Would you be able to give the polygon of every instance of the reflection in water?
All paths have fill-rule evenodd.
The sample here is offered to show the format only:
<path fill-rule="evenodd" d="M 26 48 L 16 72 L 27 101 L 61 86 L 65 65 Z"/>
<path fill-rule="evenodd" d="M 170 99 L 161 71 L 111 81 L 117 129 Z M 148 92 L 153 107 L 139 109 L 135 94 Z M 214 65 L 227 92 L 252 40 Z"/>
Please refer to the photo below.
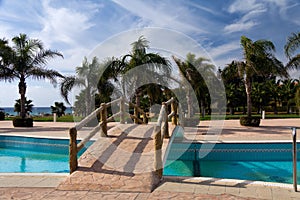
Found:
<path fill-rule="evenodd" d="M 21 158 L 20 171 L 21 172 L 25 172 L 26 168 L 26 159 L 27 158 L 23 157 Z"/>

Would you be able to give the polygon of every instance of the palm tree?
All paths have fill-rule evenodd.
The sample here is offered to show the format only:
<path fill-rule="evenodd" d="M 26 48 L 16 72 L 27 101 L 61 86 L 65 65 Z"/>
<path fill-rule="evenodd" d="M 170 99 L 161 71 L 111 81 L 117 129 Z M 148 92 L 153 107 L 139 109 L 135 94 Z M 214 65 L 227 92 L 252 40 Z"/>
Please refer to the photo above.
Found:
<path fill-rule="evenodd" d="M 233 116 L 235 107 L 239 106 L 243 106 L 244 109 L 245 107 L 245 103 L 243 102 L 246 102 L 245 89 L 244 85 L 238 73 L 238 68 L 235 62 L 231 62 L 233 63 L 228 64 L 223 70 L 219 69 L 219 72 L 224 83 L 225 87 L 227 103 L 227 108 L 228 106 L 231 116 L 232 114 Z"/>
<path fill-rule="evenodd" d="M 266 84 L 266 86 L 268 89 L 270 93 L 270 100 L 269 104 L 273 107 L 273 110 L 274 114 L 278 114 L 278 110 L 277 107 L 280 102 L 281 94 L 280 83 L 281 85 L 281 80 L 276 80 L 276 78 L 269 80 Z"/>
<path fill-rule="evenodd" d="M 44 45 L 40 40 L 36 39 L 29 39 L 26 34 L 21 34 L 13 38 L 12 37 L 13 47 L 8 46 L 8 42 L 5 40 L 0 40 L 0 59 L 1 57 L 0 66 L 0 79 L 4 79 L 6 81 L 12 81 L 18 78 L 19 82 L 18 87 L 19 87 L 20 101 L 21 108 L 20 115 L 24 119 L 26 115 L 25 106 L 25 98 L 27 86 L 26 83 L 26 79 L 30 77 L 38 80 L 43 79 L 47 79 L 51 81 L 55 85 L 57 77 L 63 78 L 63 75 L 56 71 L 55 70 L 47 69 L 44 66 L 46 65 L 49 58 L 53 58 L 57 56 L 63 57 L 61 53 L 48 49 L 44 49 Z"/>
<path fill-rule="evenodd" d="M 32 100 L 27 100 L 26 96 L 25 99 L 25 111 L 28 115 L 29 112 L 32 112 L 32 109 L 34 105 L 32 104 Z M 14 112 L 16 112 L 20 113 L 21 111 L 21 102 L 20 104 L 21 100 L 19 99 L 15 100 L 16 102 L 14 106 Z"/>
<path fill-rule="evenodd" d="M 291 108 L 291 107 L 294 103 L 295 106 L 295 97 L 297 90 L 299 87 L 299 80 L 295 79 L 288 79 L 281 81 L 280 89 L 281 89 L 280 93 L 282 94 L 281 97 L 282 97 L 281 100 L 283 104 L 287 106 L 287 114 L 290 114 Z"/>
<path fill-rule="evenodd" d="M 290 69 L 291 68 L 298 69 L 298 68 L 300 65 L 300 54 L 294 55 L 295 51 L 300 48 L 300 32 L 298 33 L 292 33 L 291 36 L 288 37 L 288 40 L 285 46 L 284 47 L 285 53 L 289 60 L 289 61 L 286 66 Z"/>
<path fill-rule="evenodd" d="M 137 87 L 141 82 L 148 80 L 156 80 L 159 84 L 163 85 L 167 85 L 168 81 L 165 79 L 170 76 L 171 70 L 171 65 L 168 60 L 156 53 L 147 53 L 147 49 L 149 48 L 149 42 L 142 36 L 140 36 L 137 41 L 132 43 L 132 52 L 124 56 L 120 59 L 115 59 L 109 67 L 111 67 L 122 76 L 121 85 L 121 89 L 124 96 L 126 93 L 126 86 L 135 86 L 135 92 L 134 96 L 136 97 L 135 101 L 138 106 L 140 105 L 140 99 L 143 92 L 143 88 L 145 89 L 145 87 Z M 134 69 L 139 66 L 143 67 L 142 69 L 143 73 L 140 73 L 137 69 L 137 73 L 133 73 L 128 76 L 130 70 Z M 132 90 L 132 87 L 128 88 Z M 151 84 L 148 85 L 151 86 Z"/>
<path fill-rule="evenodd" d="M 214 73 L 212 72 L 215 70 L 215 66 L 211 64 L 207 63 L 211 60 L 203 57 L 196 58 L 196 55 L 192 54 L 193 53 L 188 53 L 185 61 L 182 61 L 174 56 L 173 57 L 173 58 L 179 69 L 180 73 L 183 77 L 183 80 L 187 80 L 192 87 L 198 99 L 201 110 L 202 115 L 204 118 L 205 112 L 205 106 L 210 103 L 207 103 L 211 100 L 209 98 L 208 88 L 203 77 L 204 76 L 208 77 L 212 77 Z M 183 85 L 186 89 L 187 107 L 188 105 L 187 112 L 188 118 L 192 116 L 194 112 L 193 109 L 193 99 L 191 95 L 191 88 L 186 86 L 188 84 L 183 81 Z"/>
<path fill-rule="evenodd" d="M 243 49 L 244 61 L 235 63 L 238 65 L 239 70 L 239 74 L 243 79 L 245 86 L 247 98 L 247 115 L 249 118 L 251 117 L 252 107 L 251 95 L 252 91 L 252 80 L 255 74 L 256 75 L 268 77 L 271 77 L 275 75 L 283 76 L 287 77 L 288 73 L 280 61 L 276 59 L 273 53 L 275 52 L 275 48 L 274 44 L 270 41 L 266 40 L 258 40 L 254 42 L 250 39 L 242 35 L 241 40 L 241 45 Z"/>
<path fill-rule="evenodd" d="M 85 106 L 85 116 L 92 112 L 94 99 L 93 97 L 95 94 L 97 90 L 97 82 L 99 79 L 100 65 L 97 58 L 95 56 L 93 59 L 91 63 L 89 63 L 86 57 L 85 57 L 82 63 L 82 66 L 78 67 L 76 67 L 76 76 L 69 76 L 64 78 L 60 85 L 61 94 L 65 101 L 69 104 L 70 104 L 68 97 L 69 93 L 74 87 L 75 86 L 83 87 L 84 96 L 85 100 L 84 102 Z"/>
<path fill-rule="evenodd" d="M 299 115 L 300 113 L 300 87 L 298 87 L 295 95 L 295 103 L 298 109 Z"/>
<path fill-rule="evenodd" d="M 51 107 L 52 113 L 56 113 L 58 117 L 60 117 L 65 114 L 66 107 L 64 106 L 63 102 L 55 102 L 53 107 L 52 105 Z"/>

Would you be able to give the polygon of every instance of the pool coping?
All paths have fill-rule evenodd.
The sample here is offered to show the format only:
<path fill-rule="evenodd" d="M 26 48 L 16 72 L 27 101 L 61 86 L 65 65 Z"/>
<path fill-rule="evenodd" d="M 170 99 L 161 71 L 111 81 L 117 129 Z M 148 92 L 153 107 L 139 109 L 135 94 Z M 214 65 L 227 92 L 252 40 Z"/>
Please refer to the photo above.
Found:
<path fill-rule="evenodd" d="M 61 139 L 68 140 L 71 138 L 69 137 L 64 137 L 66 136 L 61 137 L 57 136 L 45 136 L 35 135 L 31 135 L 15 134 L 0 134 L 0 138 L 2 136 L 22 137 L 31 138 L 46 139 Z M 98 139 L 92 138 L 91 137 L 90 141 L 95 141 Z M 77 140 L 81 140 L 84 138 L 79 138 L 81 137 L 77 138 Z"/>
<path fill-rule="evenodd" d="M 270 182 L 260 181 L 255 181 L 239 179 L 228 179 L 224 178 L 206 177 L 201 177 L 183 176 L 163 176 L 163 180 L 169 181 L 167 180 L 173 180 L 185 182 L 207 181 L 211 181 L 224 183 L 225 186 L 227 182 L 228 183 L 233 183 L 240 184 L 253 185 L 264 186 L 275 187 L 279 187 L 284 188 L 293 189 L 293 184 L 283 183 Z M 299 189 L 300 187 L 300 185 L 296 185 L 298 186 Z"/>
<path fill-rule="evenodd" d="M 211 144 L 228 143 L 259 143 L 292 143 L 292 139 L 291 141 L 287 140 L 194 140 L 190 142 L 185 140 L 186 141 L 181 141 L 181 143 L 207 143 Z M 297 141 L 297 143 L 300 143 L 300 141 Z"/>
<path fill-rule="evenodd" d="M 55 188 L 64 180 L 69 176 L 69 173 L 0 173 L 0 188 L 51 188 Z"/>

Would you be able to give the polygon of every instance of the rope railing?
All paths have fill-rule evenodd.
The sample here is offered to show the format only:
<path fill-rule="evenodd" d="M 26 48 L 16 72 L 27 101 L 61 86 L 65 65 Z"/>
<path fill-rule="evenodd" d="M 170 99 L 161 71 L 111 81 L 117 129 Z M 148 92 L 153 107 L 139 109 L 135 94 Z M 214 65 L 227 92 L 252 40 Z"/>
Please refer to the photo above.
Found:
<path fill-rule="evenodd" d="M 101 137 L 107 137 L 107 123 L 114 120 L 115 117 L 120 117 L 120 123 L 123 124 L 125 123 L 125 118 L 126 116 L 134 119 L 134 123 L 140 123 L 145 124 L 148 120 L 145 112 L 135 104 L 130 102 L 126 101 L 124 97 L 120 98 L 107 103 L 102 103 L 99 108 L 94 111 L 76 125 L 69 129 L 70 140 L 69 147 L 69 159 L 70 173 L 72 173 L 76 170 L 78 166 L 78 162 L 77 157 L 78 153 L 86 144 L 93 136 L 100 132 Z M 100 120 L 97 126 L 93 128 L 85 138 L 77 145 L 77 132 L 83 128 L 87 124 L 98 116 L 100 113 Z M 107 109 L 114 104 L 119 104 L 120 112 L 116 113 L 109 117 L 107 117 Z M 125 104 L 134 108 L 134 115 L 128 114 L 130 113 L 125 112 Z M 138 117 L 140 113 L 143 115 L 143 121 Z"/>

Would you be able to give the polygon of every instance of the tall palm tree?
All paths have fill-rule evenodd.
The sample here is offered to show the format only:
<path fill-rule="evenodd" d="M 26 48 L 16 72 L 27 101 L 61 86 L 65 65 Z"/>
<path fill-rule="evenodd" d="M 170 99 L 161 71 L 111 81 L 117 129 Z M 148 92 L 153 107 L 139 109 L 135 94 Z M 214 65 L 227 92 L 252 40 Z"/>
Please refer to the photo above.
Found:
<path fill-rule="evenodd" d="M 137 41 L 132 43 L 132 50 L 129 54 L 125 55 L 120 59 L 115 59 L 109 67 L 113 68 L 123 76 L 121 82 L 122 92 L 124 96 L 126 93 L 125 87 L 130 85 L 137 86 L 141 82 L 148 80 L 157 80 L 158 83 L 162 85 L 167 85 L 168 80 L 167 82 L 166 78 L 170 76 L 171 70 L 171 65 L 168 60 L 161 56 L 157 53 L 147 53 L 147 49 L 149 48 L 149 42 L 142 36 L 140 36 Z M 138 106 L 140 105 L 140 99 L 143 91 L 141 90 L 146 87 L 134 87 L 136 88 L 134 97 L 136 97 L 135 101 Z M 129 71 L 139 66 L 142 66 L 143 73 L 137 72 L 130 75 L 132 76 L 127 76 Z"/>
<path fill-rule="evenodd" d="M 54 70 L 44 68 L 49 58 L 53 58 L 57 56 L 63 57 L 61 53 L 48 49 L 44 49 L 44 45 L 40 40 L 36 39 L 32 39 L 28 38 L 26 34 L 21 34 L 13 38 L 12 39 L 13 44 L 11 48 L 6 40 L 0 40 L 0 56 L 1 60 L 0 69 L 0 79 L 4 79 L 6 81 L 12 81 L 18 78 L 19 82 L 18 86 L 21 102 L 21 109 L 20 116 L 24 119 L 26 115 L 25 106 L 25 96 L 27 87 L 26 83 L 26 79 L 30 77 L 38 80 L 43 79 L 47 79 L 51 81 L 55 85 L 57 77 L 63 78 L 63 75 Z"/>
<path fill-rule="evenodd" d="M 287 106 L 287 114 L 290 114 L 291 107 L 294 103 L 295 105 L 295 97 L 297 90 L 299 87 L 299 80 L 295 79 L 286 79 L 281 81 L 280 88 L 281 98 L 282 103 Z"/>
<path fill-rule="evenodd" d="M 274 44 L 270 41 L 266 40 L 258 40 L 254 42 L 250 39 L 245 36 L 241 36 L 241 45 L 243 49 L 244 61 L 236 63 L 239 69 L 239 74 L 244 81 L 246 91 L 247 99 L 247 116 L 251 118 L 252 106 L 251 96 L 252 90 L 252 78 L 256 75 L 264 76 L 268 77 L 276 75 L 287 77 L 288 74 L 282 63 L 274 57 L 275 48 Z"/>
<path fill-rule="evenodd" d="M 224 83 L 225 87 L 227 103 L 227 108 L 228 106 L 231 115 L 235 114 L 234 113 L 234 108 L 238 106 L 243 106 L 244 109 L 246 100 L 244 85 L 238 73 L 238 68 L 235 62 L 231 62 L 233 63 L 228 64 L 223 70 L 219 69 L 219 72 Z"/>
<path fill-rule="evenodd" d="M 196 58 L 196 54 L 188 53 L 185 61 L 182 61 L 174 56 L 173 57 L 173 58 L 179 69 L 180 73 L 183 77 L 183 80 L 187 80 L 192 87 L 197 97 L 200 104 L 202 116 L 206 115 L 205 114 L 205 106 L 210 100 L 209 101 L 209 96 L 206 95 L 210 93 L 208 92 L 208 88 L 203 77 L 204 76 L 209 77 L 213 76 L 215 68 L 215 66 L 209 63 L 210 60 L 206 58 L 202 57 Z M 193 100 L 191 96 L 191 92 L 192 92 L 190 87 L 185 87 L 186 83 L 183 82 L 183 86 L 187 89 L 186 93 L 187 103 L 188 109 L 187 107 L 188 114 L 187 112 L 188 117 L 190 117 L 194 114 L 193 107 Z"/>
<path fill-rule="evenodd" d="M 295 95 L 295 103 L 298 109 L 299 115 L 300 113 L 300 87 L 298 87 Z"/>
<path fill-rule="evenodd" d="M 289 61 L 286 66 L 290 69 L 298 69 L 300 65 L 300 53 L 299 53 L 296 55 L 294 55 L 295 51 L 300 48 L 300 32 L 298 33 L 292 33 L 291 36 L 288 37 L 288 40 L 285 46 L 284 47 L 285 53 L 289 60 Z"/>
<path fill-rule="evenodd" d="M 84 104 L 85 102 L 85 115 L 87 115 L 92 112 L 94 99 L 93 97 L 97 90 L 97 82 L 99 79 L 100 65 L 97 58 L 95 57 L 93 58 L 91 63 L 89 63 L 86 57 L 85 57 L 80 67 L 76 67 L 76 75 L 74 76 L 69 76 L 64 78 L 60 85 L 61 94 L 65 101 L 69 104 L 70 104 L 68 97 L 70 91 L 76 86 L 82 87 L 84 93 L 85 99 Z"/>

